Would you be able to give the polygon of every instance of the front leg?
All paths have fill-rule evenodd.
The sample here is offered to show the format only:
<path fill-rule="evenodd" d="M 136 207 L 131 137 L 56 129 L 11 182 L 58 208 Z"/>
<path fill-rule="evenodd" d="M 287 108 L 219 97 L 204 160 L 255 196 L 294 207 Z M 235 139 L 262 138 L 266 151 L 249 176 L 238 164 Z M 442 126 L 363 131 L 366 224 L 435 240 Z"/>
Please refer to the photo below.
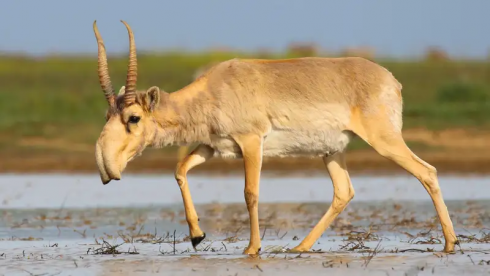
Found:
<path fill-rule="evenodd" d="M 214 153 L 214 149 L 206 145 L 200 145 L 179 163 L 178 163 L 175 175 L 175 177 L 181 190 L 184 204 L 186 219 L 189 227 L 192 246 L 195 248 L 206 236 L 204 232 L 200 228 L 198 222 L 199 221 L 192 199 L 188 185 L 187 178 L 187 172 L 194 167 L 210 159 Z"/>
<path fill-rule="evenodd" d="M 259 253 L 261 249 L 261 244 L 259 228 L 258 208 L 260 175 L 262 163 L 262 156 L 263 138 L 257 135 L 248 135 L 246 136 L 234 137 L 235 140 L 241 148 L 244 162 L 245 174 L 245 185 L 244 194 L 247 207 L 249 213 L 250 225 L 250 239 L 248 247 L 244 250 L 244 254 L 254 255 Z"/>

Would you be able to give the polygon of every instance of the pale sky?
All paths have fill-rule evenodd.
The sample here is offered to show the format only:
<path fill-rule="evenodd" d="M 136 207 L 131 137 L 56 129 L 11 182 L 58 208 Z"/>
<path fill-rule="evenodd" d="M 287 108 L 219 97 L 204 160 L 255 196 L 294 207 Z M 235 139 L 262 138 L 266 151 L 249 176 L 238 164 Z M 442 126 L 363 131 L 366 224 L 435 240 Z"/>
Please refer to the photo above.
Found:
<path fill-rule="evenodd" d="M 91 25 L 96 18 L 109 53 L 127 52 L 128 45 L 126 29 L 119 20 L 126 20 L 133 28 L 138 50 L 161 50 L 181 48 L 189 50 L 203 50 L 217 45 L 248 51 L 264 48 L 283 51 L 290 42 L 314 42 L 326 50 L 337 51 L 343 47 L 368 46 L 374 48 L 377 54 L 398 57 L 420 56 L 428 46 L 439 46 L 452 55 L 476 58 L 488 56 L 490 49 L 490 0 L 413 0 L 405 1 L 383 0 L 331 1 L 323 0 L 253 0 L 241 1 L 209 0 L 205 1 L 171 0 L 87 0 L 79 1 L 45 0 L 2 0 L 0 8 L 0 52 L 21 52 L 38 55 L 54 52 L 71 53 L 96 53 L 97 47 Z"/>

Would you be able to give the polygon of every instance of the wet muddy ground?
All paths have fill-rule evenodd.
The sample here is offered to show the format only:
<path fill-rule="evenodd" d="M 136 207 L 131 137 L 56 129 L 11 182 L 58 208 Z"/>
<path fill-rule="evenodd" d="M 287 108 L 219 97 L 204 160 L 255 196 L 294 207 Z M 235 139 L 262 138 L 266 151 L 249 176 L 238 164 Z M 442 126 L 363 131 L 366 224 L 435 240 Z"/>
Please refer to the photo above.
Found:
<path fill-rule="evenodd" d="M 483 177 L 440 177 L 441 188 L 461 244 L 455 254 L 442 254 L 444 241 L 432 202 L 418 181 L 409 176 L 371 177 L 353 177 L 352 181 L 356 192 L 355 198 L 318 241 L 309 253 L 297 254 L 287 253 L 287 249 L 296 246 L 307 234 L 326 211 L 331 201 L 332 189 L 328 177 L 292 178 L 262 178 L 259 211 L 262 246 L 261 254 L 254 259 L 241 254 L 248 242 L 249 231 L 247 210 L 243 201 L 243 180 L 238 177 L 190 177 L 190 187 L 200 219 L 200 226 L 208 236 L 195 251 L 191 246 L 178 187 L 171 176 L 125 176 L 123 180 L 103 186 L 97 176 L 29 175 L 5 175 L 0 177 L 0 274 L 9 275 L 299 275 L 316 275 L 320 274 L 340 275 L 489 275 L 490 268 L 490 179 Z"/>

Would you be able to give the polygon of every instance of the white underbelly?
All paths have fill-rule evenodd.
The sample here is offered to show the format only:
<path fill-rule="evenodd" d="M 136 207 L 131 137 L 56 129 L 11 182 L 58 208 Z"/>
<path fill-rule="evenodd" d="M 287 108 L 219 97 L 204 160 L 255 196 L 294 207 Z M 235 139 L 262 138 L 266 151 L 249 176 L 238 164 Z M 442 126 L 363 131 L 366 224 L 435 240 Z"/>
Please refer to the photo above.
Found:
<path fill-rule="evenodd" d="M 263 147 L 263 157 L 292 157 L 299 156 L 312 157 L 330 155 L 344 150 L 350 141 L 351 133 L 347 131 L 333 130 L 299 131 L 295 130 L 274 130 L 265 137 Z M 232 138 L 222 137 L 214 137 L 209 145 L 215 149 L 215 156 L 226 158 L 242 158 L 241 150 L 238 145 Z"/>

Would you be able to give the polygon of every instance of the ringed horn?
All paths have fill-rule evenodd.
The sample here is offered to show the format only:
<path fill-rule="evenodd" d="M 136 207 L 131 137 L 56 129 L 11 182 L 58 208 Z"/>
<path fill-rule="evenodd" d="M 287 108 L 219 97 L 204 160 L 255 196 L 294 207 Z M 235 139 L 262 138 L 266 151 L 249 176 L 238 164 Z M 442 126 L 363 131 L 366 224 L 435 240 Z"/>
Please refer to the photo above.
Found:
<path fill-rule="evenodd" d="M 96 25 L 96 21 L 94 21 L 93 26 L 98 45 L 98 68 L 99 82 L 110 107 L 115 106 L 115 95 L 110 78 L 108 69 L 106 52 L 104 43 Z M 129 25 L 125 21 L 121 20 L 122 23 L 126 26 L 128 33 L 130 42 L 129 57 L 129 62 L 126 80 L 124 99 L 124 103 L 127 105 L 134 103 L 137 77 L 137 63 L 136 50 L 133 33 Z"/>

